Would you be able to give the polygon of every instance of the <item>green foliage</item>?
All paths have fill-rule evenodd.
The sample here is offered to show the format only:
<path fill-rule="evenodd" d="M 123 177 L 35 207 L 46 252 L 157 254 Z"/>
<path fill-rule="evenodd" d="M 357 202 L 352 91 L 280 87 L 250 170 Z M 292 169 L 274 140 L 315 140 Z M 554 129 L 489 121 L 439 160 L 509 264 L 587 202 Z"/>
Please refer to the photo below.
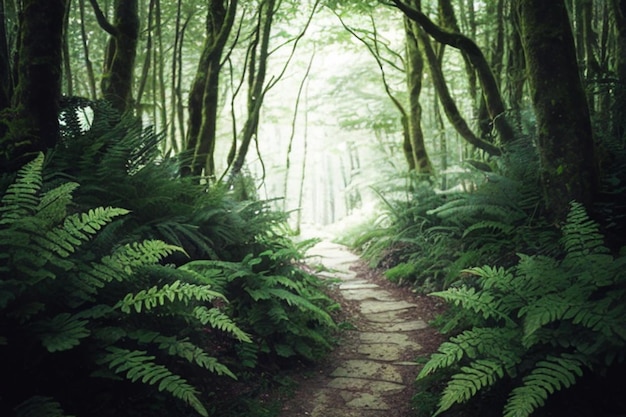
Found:
<path fill-rule="evenodd" d="M 438 415 L 456 404 L 464 402 L 507 378 L 515 384 L 504 407 L 504 417 L 528 416 L 545 403 L 549 396 L 557 391 L 570 387 L 582 376 L 584 370 L 600 373 L 625 359 L 626 348 L 626 307 L 623 303 L 626 292 L 626 283 L 623 271 L 626 257 L 614 258 L 605 246 L 597 224 L 591 221 L 580 204 L 572 203 L 561 241 L 564 253 L 562 257 L 534 256 L 521 255 L 518 265 L 508 269 L 488 266 L 468 269 L 464 272 L 478 278 L 472 286 L 466 285 L 431 294 L 459 306 L 468 316 L 473 316 L 483 324 L 462 332 L 441 345 L 438 352 L 433 354 L 420 373 L 418 379 L 448 369 L 455 370 L 440 398 Z"/>
<path fill-rule="evenodd" d="M 236 318 L 240 326 L 255 335 L 254 340 L 258 349 L 253 353 L 246 347 L 240 352 L 243 361 L 250 365 L 255 364 L 261 354 L 285 358 L 300 356 L 311 360 L 318 359 L 331 348 L 331 330 L 337 327 L 328 311 L 333 308 L 334 303 L 323 291 L 323 283 L 318 278 L 303 271 L 290 267 L 292 258 L 301 256 L 294 246 L 286 246 L 284 241 L 274 249 L 267 250 L 257 254 L 249 254 L 240 262 L 212 261 L 194 261 L 184 266 L 199 271 L 218 268 L 224 272 L 216 279 L 217 288 L 225 294 L 231 301 L 228 307 L 229 314 Z M 267 269 L 267 265 L 280 266 L 272 271 Z"/>
<path fill-rule="evenodd" d="M 62 416 L 61 403 L 77 406 L 70 393 L 59 389 L 58 380 L 72 368 L 72 379 L 84 396 L 97 386 L 93 376 L 120 379 L 117 375 L 171 394 L 194 408 L 199 415 L 207 416 L 206 405 L 198 390 L 177 372 L 185 370 L 177 365 L 178 371 L 171 367 L 171 356 L 186 359 L 189 364 L 217 375 L 235 376 L 228 368 L 199 346 L 202 339 L 192 333 L 189 337 L 180 336 L 183 329 L 200 329 L 207 327 L 232 335 L 244 343 L 251 340 L 225 313 L 195 314 L 200 310 L 214 311 L 213 301 L 227 302 L 223 295 L 210 287 L 210 273 L 203 276 L 162 264 L 164 258 L 182 249 L 155 239 L 121 244 L 114 242 L 108 247 L 109 254 L 101 255 L 104 244 L 95 245 L 96 237 L 119 217 L 129 214 L 128 210 L 102 207 L 69 214 L 77 184 L 61 184 L 46 191 L 42 176 L 44 156 L 40 155 L 18 172 L 13 184 L 8 187 L 1 200 L 0 241 L 2 252 L 0 259 L 0 299 L 2 338 L 0 349 L 5 378 L 16 381 L 0 402 L 3 415 L 8 415 L 11 408 L 16 416 L 41 415 Z M 25 360 L 39 365 L 25 369 L 19 367 Z M 82 409 L 83 413 L 92 414 L 96 410 Z M 34 381 L 39 381 L 36 388 L 28 388 Z M 62 354 L 74 351 L 71 359 Z"/>

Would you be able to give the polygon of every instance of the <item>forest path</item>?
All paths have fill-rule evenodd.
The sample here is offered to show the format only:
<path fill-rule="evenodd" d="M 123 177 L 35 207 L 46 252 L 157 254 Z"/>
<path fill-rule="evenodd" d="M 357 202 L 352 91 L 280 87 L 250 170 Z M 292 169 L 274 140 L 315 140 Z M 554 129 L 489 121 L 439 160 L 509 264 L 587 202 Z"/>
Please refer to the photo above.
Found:
<path fill-rule="evenodd" d="M 317 275 L 339 281 L 332 293 L 337 302 L 341 304 L 348 330 L 342 331 L 338 348 L 311 374 L 300 377 L 298 391 L 284 405 L 280 417 L 405 417 L 410 415 L 410 401 L 414 391 L 412 386 L 419 369 L 414 359 L 431 351 L 422 347 L 421 340 L 431 341 L 427 344 L 430 349 L 438 345 L 431 343 L 436 333 L 426 323 L 432 303 L 424 297 L 420 298 L 407 289 L 398 288 L 370 269 L 344 246 L 326 241 L 322 241 L 309 251 L 309 264 L 314 268 L 324 270 Z"/>

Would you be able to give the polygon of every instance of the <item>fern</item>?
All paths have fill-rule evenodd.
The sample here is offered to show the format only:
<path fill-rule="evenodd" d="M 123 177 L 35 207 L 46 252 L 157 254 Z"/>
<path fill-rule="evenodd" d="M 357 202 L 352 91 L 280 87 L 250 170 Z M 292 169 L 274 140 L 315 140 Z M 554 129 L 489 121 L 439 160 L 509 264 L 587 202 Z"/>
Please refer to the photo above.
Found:
<path fill-rule="evenodd" d="M 442 395 L 439 404 L 439 410 L 433 415 L 435 416 L 445 411 L 455 404 L 465 402 L 482 390 L 494 385 L 497 380 L 504 377 L 504 371 L 501 363 L 489 360 L 481 359 L 477 359 L 468 366 L 461 367 L 460 372 L 453 375 Z"/>
<path fill-rule="evenodd" d="M 205 306 L 196 306 L 193 311 L 193 315 L 204 325 L 208 324 L 212 327 L 231 334 L 236 337 L 240 342 L 251 343 L 252 341 L 249 335 L 243 331 L 233 322 L 231 318 L 216 308 L 208 308 Z"/>
<path fill-rule="evenodd" d="M 148 356 L 146 351 L 133 351 L 112 347 L 107 348 L 108 353 L 101 358 L 100 363 L 106 365 L 117 374 L 123 374 L 128 379 L 133 382 L 140 381 L 145 384 L 154 385 L 158 383 L 158 391 L 168 391 L 177 398 L 181 399 L 191 406 L 203 417 L 208 417 L 208 413 L 205 407 L 199 399 L 197 390 L 190 385 L 185 379 L 173 373 L 163 365 L 154 363 L 155 356 Z"/>
<path fill-rule="evenodd" d="M 596 224 L 591 221 L 581 206 L 573 202 L 567 224 L 563 227 L 562 243 L 565 253 L 559 260 L 546 256 L 521 256 L 517 266 L 509 269 L 489 267 L 472 268 L 463 271 L 478 278 L 471 287 L 466 285 L 431 294 L 459 306 L 469 316 L 480 321 L 482 325 L 463 332 L 442 344 L 438 352 L 433 354 L 420 373 L 418 380 L 451 367 L 456 370 L 441 396 L 437 415 L 457 403 L 465 402 L 506 375 L 514 382 L 520 375 L 521 383 L 512 390 L 504 410 L 505 417 L 529 416 L 535 409 L 543 406 L 549 395 L 573 385 L 583 374 L 583 368 L 599 372 L 623 359 L 626 341 L 626 308 L 623 303 L 626 292 L 623 269 L 626 264 L 626 257 L 614 258 L 609 254 Z"/>
<path fill-rule="evenodd" d="M 43 153 L 39 153 L 36 158 L 27 164 L 17 172 L 16 179 L 7 189 L 1 200 L 0 211 L 0 224 L 9 224 L 26 216 L 35 213 L 39 202 L 38 194 L 42 186 L 41 172 L 44 161 Z"/>
<path fill-rule="evenodd" d="M 576 382 L 577 378 L 583 375 L 582 367 L 585 365 L 580 357 L 565 354 L 560 357 L 547 356 L 545 360 L 538 361 L 535 365 L 534 369 L 523 379 L 522 385 L 512 390 L 511 394 L 504 408 L 504 417 L 525 417 L 529 416 L 537 409 L 543 406 L 549 395 L 564 388 L 568 388 Z"/>
<path fill-rule="evenodd" d="M 130 313 L 132 308 L 138 313 L 144 310 L 150 310 L 158 306 L 162 306 L 167 302 L 171 302 L 179 301 L 185 304 L 189 304 L 191 300 L 200 301 L 210 301 L 216 298 L 223 298 L 222 294 L 211 290 L 206 286 L 199 286 L 176 281 L 171 284 L 167 284 L 160 288 L 155 286 L 147 290 L 142 290 L 135 294 L 129 293 L 114 306 L 125 313 Z"/>
<path fill-rule="evenodd" d="M 15 407 L 15 417 L 72 417 L 72 416 L 65 414 L 62 409 L 60 404 L 53 399 L 54 398 L 39 396 L 34 396 Z"/>

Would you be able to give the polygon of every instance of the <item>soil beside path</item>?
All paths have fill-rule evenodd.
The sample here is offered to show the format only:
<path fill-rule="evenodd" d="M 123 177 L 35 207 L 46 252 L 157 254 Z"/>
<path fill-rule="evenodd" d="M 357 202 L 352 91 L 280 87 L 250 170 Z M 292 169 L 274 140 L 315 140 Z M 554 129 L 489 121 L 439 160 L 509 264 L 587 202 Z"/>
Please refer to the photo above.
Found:
<path fill-rule="evenodd" d="M 321 363 L 302 371 L 294 377 L 298 385 L 293 397 L 285 401 L 280 417 L 406 417 L 417 415 L 411 409 L 411 399 L 415 391 L 413 385 L 420 368 L 415 361 L 417 357 L 426 356 L 435 351 L 443 338 L 427 324 L 442 309 L 435 299 L 414 294 L 410 289 L 397 286 L 389 282 L 376 271 L 369 268 L 355 255 L 349 252 L 344 246 L 324 241 L 314 247 L 309 253 L 311 266 L 323 265 L 324 269 L 320 276 L 341 281 L 332 285 L 331 294 L 342 307 L 340 321 L 346 329 L 340 333 L 338 347 Z"/>

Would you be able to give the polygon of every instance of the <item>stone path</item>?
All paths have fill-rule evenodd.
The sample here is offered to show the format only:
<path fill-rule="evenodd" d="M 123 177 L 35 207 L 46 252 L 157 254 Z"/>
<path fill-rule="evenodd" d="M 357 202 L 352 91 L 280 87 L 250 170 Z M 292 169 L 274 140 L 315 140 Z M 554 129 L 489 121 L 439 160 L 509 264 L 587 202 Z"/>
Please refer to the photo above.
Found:
<path fill-rule="evenodd" d="M 351 253 L 343 246 L 323 241 L 310 250 L 311 264 L 320 263 L 327 269 L 319 275 L 340 279 L 339 288 L 341 295 L 346 299 L 358 303 L 358 313 L 362 316 L 358 322 L 356 346 L 342 356 L 342 360 L 321 379 L 317 386 L 304 388 L 315 390 L 313 403 L 304 415 L 315 417 L 364 417 L 387 416 L 392 414 L 391 397 L 403 391 L 411 388 L 416 372 L 406 373 L 407 367 L 415 368 L 415 363 L 405 358 L 415 358 L 422 347 L 414 341 L 415 332 L 428 327 L 422 319 L 410 318 L 410 312 L 417 305 L 394 298 L 393 294 L 378 285 L 359 278 L 350 268 L 359 258 Z"/>

